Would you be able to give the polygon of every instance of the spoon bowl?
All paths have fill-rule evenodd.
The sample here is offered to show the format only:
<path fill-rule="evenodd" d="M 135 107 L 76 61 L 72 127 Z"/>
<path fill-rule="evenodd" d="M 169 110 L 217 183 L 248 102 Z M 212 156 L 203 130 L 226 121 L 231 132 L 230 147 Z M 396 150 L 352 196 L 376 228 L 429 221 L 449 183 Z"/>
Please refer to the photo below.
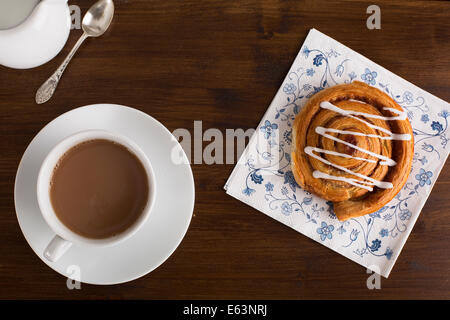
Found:
<path fill-rule="evenodd" d="M 108 28 L 113 18 L 114 12 L 114 4 L 112 0 L 101 0 L 92 5 L 88 11 L 83 18 L 82 23 L 82 29 L 88 36 L 93 37 L 98 37 L 102 35 Z"/>

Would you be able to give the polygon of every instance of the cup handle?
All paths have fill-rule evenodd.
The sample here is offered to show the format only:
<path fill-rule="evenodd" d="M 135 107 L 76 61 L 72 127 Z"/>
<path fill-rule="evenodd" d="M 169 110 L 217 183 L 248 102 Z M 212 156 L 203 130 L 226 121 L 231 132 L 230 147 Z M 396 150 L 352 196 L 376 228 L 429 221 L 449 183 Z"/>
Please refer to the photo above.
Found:
<path fill-rule="evenodd" d="M 66 240 L 57 235 L 55 235 L 53 239 L 49 243 L 44 251 L 44 255 L 48 260 L 52 262 L 56 262 L 72 245 L 72 242 Z"/>

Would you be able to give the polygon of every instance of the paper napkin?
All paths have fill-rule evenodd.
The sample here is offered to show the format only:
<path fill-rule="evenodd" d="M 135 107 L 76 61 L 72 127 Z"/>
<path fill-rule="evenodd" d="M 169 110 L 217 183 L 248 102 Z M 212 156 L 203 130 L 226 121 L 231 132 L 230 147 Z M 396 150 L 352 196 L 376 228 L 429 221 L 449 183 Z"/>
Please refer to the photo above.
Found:
<path fill-rule="evenodd" d="M 225 187 L 227 193 L 308 237 L 352 260 L 384 276 L 388 276 L 417 219 L 448 156 L 450 144 L 450 132 L 448 128 L 450 117 L 450 104 L 428 93 L 315 29 L 311 29 L 291 68 L 228 180 Z M 344 83 L 349 83 L 355 80 L 363 81 L 387 93 L 406 110 L 414 132 L 414 155 L 412 171 L 406 184 L 400 192 L 391 202 L 375 213 L 341 222 L 334 215 L 331 203 L 301 189 L 296 183 L 290 167 L 290 153 L 292 141 L 292 126 L 295 116 L 311 96 L 324 88 Z"/>

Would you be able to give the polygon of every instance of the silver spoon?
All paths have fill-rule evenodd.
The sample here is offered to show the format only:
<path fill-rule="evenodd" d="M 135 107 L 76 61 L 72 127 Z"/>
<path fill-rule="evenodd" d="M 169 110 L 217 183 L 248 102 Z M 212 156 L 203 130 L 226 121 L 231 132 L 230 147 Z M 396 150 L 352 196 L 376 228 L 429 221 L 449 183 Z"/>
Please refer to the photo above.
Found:
<path fill-rule="evenodd" d="M 47 102 L 52 96 L 55 91 L 61 77 L 65 69 L 78 49 L 86 38 L 91 37 L 99 37 L 107 30 L 112 20 L 114 13 L 114 4 L 112 0 L 100 0 L 93 4 L 83 18 L 82 23 L 83 34 L 65 59 L 55 72 L 52 75 L 37 91 L 35 98 L 37 104 L 41 104 Z"/>

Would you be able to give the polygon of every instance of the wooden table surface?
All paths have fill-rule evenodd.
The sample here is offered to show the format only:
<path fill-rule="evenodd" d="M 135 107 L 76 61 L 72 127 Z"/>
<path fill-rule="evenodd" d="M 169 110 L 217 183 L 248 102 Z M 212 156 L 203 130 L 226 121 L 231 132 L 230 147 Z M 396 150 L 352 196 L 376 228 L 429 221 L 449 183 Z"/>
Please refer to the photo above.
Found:
<path fill-rule="evenodd" d="M 225 194 L 223 186 L 234 165 L 192 165 L 196 189 L 196 200 L 193 219 L 184 240 L 172 256 L 152 273 L 126 284 L 110 286 L 82 285 L 81 290 L 67 290 L 65 278 L 47 267 L 34 253 L 25 241 L 16 219 L 13 197 L 14 178 L 21 156 L 32 139 L 44 125 L 59 115 L 78 106 L 106 102 L 128 105 L 152 115 L 172 131 L 178 128 L 193 130 L 194 120 L 203 120 L 203 128 L 252 128 L 256 127 L 288 71 L 310 28 L 316 28 L 443 100 L 450 101 L 450 3 L 443 1 L 376 1 L 381 8 L 381 30 L 368 30 L 366 8 L 375 1 L 283 1 L 116 0 L 116 14 L 111 27 L 102 38 L 87 40 L 66 71 L 53 99 L 44 105 L 34 104 L 35 91 L 60 63 L 81 34 L 81 30 L 73 30 L 63 51 L 49 63 L 31 70 L 16 70 L 0 67 L 0 298 L 34 298 L 83 299 L 111 298 L 126 299 L 218 299 L 225 298 L 320 299 L 351 298 L 355 299 L 450 298 L 450 200 L 450 166 L 445 166 L 389 278 L 381 280 L 381 290 L 368 290 L 366 286 L 367 273 L 363 267 L 277 222 Z M 69 1 L 80 6 L 83 14 L 93 1 Z"/>

